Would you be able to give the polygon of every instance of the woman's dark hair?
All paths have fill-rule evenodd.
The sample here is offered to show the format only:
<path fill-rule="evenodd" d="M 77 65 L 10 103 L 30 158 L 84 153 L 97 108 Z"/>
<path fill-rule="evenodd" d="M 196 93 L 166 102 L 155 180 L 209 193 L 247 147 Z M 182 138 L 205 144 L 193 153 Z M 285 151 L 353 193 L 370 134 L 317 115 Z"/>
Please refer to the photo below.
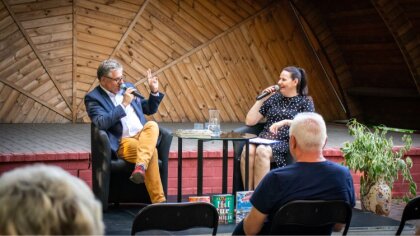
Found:
<path fill-rule="evenodd" d="M 284 70 L 290 73 L 291 73 L 291 77 L 293 80 L 298 79 L 297 90 L 298 94 L 300 95 L 307 96 L 308 94 L 308 90 L 306 74 L 305 70 L 302 68 L 293 66 L 289 66 L 282 69 Z"/>

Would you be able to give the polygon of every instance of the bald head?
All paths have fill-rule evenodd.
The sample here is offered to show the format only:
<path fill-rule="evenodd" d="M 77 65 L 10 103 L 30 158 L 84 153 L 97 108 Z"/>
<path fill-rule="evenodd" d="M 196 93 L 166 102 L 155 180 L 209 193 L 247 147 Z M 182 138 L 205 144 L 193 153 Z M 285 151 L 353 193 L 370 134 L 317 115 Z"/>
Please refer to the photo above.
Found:
<path fill-rule="evenodd" d="M 294 137 L 297 145 L 302 151 L 306 152 L 310 152 L 321 151 L 326 141 L 327 136 L 326 131 L 326 125 L 324 119 L 319 114 L 311 112 L 303 112 L 305 113 L 300 113 L 294 118 L 289 130 L 289 135 Z"/>

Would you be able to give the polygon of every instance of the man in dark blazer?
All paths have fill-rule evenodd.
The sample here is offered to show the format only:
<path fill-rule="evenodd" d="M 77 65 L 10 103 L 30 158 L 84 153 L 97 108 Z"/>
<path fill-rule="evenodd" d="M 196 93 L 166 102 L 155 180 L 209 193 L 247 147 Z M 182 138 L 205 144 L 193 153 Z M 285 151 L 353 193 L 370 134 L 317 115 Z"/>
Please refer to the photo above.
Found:
<path fill-rule="evenodd" d="M 122 65 L 117 61 L 113 59 L 102 61 L 97 70 L 97 77 L 99 80 L 99 85 L 93 90 L 85 96 L 85 104 L 87 112 L 91 120 L 98 128 L 106 131 L 109 137 L 111 145 L 111 149 L 116 152 L 119 157 L 131 163 L 136 163 L 135 168 L 130 177 L 131 181 L 138 184 L 144 182 L 151 199 L 152 203 L 162 202 L 166 201 L 159 173 L 158 158 L 156 144 L 158 139 L 159 131 L 158 124 L 153 121 L 147 121 L 144 115 L 150 115 L 155 113 L 164 95 L 158 91 L 159 84 L 157 77 L 152 77 L 150 69 L 147 71 L 148 77 L 148 82 L 151 93 L 148 100 L 139 94 L 131 83 L 125 83 Z"/>

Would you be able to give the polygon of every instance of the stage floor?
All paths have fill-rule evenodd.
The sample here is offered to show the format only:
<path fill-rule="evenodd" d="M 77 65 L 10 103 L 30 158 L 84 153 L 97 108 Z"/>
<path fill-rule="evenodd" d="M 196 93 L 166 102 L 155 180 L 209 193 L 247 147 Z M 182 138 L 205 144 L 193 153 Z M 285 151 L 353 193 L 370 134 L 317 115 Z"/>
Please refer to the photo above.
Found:
<path fill-rule="evenodd" d="M 90 124 L 0 124 L 0 155 L 21 153 L 19 154 L 51 152 L 76 152 L 81 153 L 86 152 L 90 153 Z M 327 129 L 328 139 L 326 148 L 339 149 L 345 141 L 351 140 L 346 126 L 342 124 L 327 123 Z M 194 123 L 160 123 L 159 125 L 175 132 L 178 129 L 193 129 Z M 204 142 L 204 151 L 211 150 L 220 150 L 221 146 L 221 141 Z M 196 150 L 197 146 L 196 140 L 185 140 L 183 143 L 183 151 Z M 243 125 L 243 123 L 222 123 L 220 128 L 224 131 L 230 131 Z M 393 137 L 394 145 L 402 145 L 401 138 L 401 133 L 389 132 L 388 135 Z M 420 148 L 420 134 L 412 134 L 413 142 L 413 148 Z M 171 152 L 177 152 L 177 138 L 174 138 L 171 147 Z"/>

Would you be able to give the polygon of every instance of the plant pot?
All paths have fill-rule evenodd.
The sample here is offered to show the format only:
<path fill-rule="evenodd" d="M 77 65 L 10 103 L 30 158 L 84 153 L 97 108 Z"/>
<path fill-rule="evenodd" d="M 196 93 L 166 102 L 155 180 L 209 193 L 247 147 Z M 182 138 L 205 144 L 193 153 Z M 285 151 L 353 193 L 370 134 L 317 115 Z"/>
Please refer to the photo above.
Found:
<path fill-rule="evenodd" d="M 361 190 L 363 188 L 367 190 L 365 195 L 361 192 L 361 200 L 362 210 L 371 212 L 375 213 L 379 215 L 388 216 L 390 212 L 391 208 L 391 204 L 392 196 L 391 189 L 387 183 L 383 179 L 379 179 L 376 183 L 366 183 L 366 187 L 361 186 Z"/>

